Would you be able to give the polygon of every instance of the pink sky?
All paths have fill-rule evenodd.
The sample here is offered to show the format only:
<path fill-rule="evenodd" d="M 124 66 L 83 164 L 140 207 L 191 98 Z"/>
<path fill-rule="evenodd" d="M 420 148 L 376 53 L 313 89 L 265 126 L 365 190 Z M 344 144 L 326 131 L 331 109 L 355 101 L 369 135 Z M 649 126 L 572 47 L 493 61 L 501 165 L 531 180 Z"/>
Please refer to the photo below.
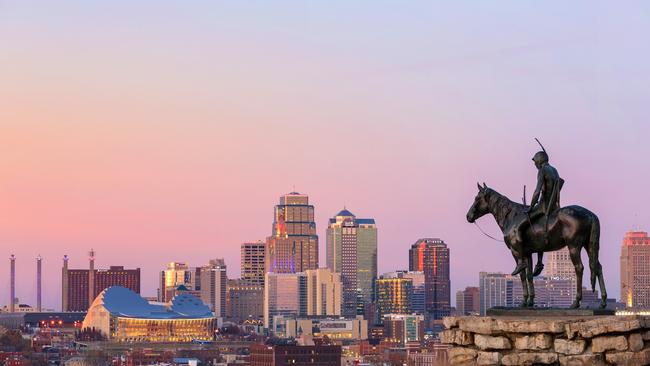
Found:
<path fill-rule="evenodd" d="M 469 11 L 461 5 L 434 10 L 425 2 L 394 9 L 389 4 L 324 6 L 300 4 L 273 7 L 245 5 L 139 6 L 117 2 L 114 9 L 77 2 L 34 5 L 27 1 L 0 1 L 0 246 L 5 257 L 16 253 L 19 278 L 17 296 L 30 304 L 35 297 L 35 256 L 44 256 L 46 306 L 60 307 L 60 258 L 68 253 L 73 267 L 85 267 L 87 250 L 96 249 L 98 266 L 120 265 L 142 268 L 143 295 L 155 295 L 158 273 L 168 261 L 185 261 L 197 267 L 216 257 L 225 257 L 231 278 L 239 274 L 239 244 L 270 235 L 273 207 L 281 195 L 294 189 L 308 194 L 316 209 L 322 266 L 324 262 L 326 221 L 345 205 L 360 217 L 375 217 L 379 230 L 379 272 L 407 268 L 407 248 L 419 237 L 442 237 L 452 248 L 452 291 L 478 283 L 478 271 L 509 271 L 515 266 L 503 244 L 492 242 L 464 220 L 479 180 L 519 201 L 524 183 L 532 190 L 536 172 L 530 159 L 537 149 L 532 137 L 540 137 L 567 184 L 563 193 L 564 204 L 582 204 L 600 215 L 602 226 L 602 254 L 610 296 L 618 295 L 618 249 L 624 232 L 636 225 L 649 230 L 647 144 L 650 73 L 648 44 L 642 35 L 650 33 L 648 18 L 631 9 L 595 7 L 559 13 L 554 9 L 517 6 Z M 8 301 L 8 258 L 0 263 L 0 304 Z M 488 218 L 478 221 L 486 230 L 496 235 L 497 226 Z"/>

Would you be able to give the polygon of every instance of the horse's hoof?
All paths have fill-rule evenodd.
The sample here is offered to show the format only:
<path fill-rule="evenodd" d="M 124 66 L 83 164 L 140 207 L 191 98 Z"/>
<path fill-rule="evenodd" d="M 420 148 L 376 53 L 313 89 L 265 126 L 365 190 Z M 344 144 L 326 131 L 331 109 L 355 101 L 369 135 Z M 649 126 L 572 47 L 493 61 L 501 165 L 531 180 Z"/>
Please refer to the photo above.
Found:
<path fill-rule="evenodd" d="M 606 302 L 601 301 L 599 307 L 599 309 L 605 309 L 606 307 Z"/>
<path fill-rule="evenodd" d="M 576 309 L 580 307 L 580 302 L 578 301 L 574 301 L 570 307 L 572 309 Z"/>

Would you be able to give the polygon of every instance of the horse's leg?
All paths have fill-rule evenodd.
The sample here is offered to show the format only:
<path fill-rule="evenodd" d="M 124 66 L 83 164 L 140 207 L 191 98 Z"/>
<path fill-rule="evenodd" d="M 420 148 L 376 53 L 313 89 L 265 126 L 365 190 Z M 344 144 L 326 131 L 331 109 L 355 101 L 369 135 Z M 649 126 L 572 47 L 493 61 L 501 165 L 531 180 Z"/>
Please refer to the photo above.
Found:
<path fill-rule="evenodd" d="M 576 298 L 570 308 L 579 308 L 582 295 L 582 283 L 584 266 L 583 265 L 580 254 L 581 247 L 576 245 L 575 243 L 570 243 L 566 246 L 568 246 L 571 259 L 572 263 L 573 263 L 576 275 Z"/>
<path fill-rule="evenodd" d="M 526 276 L 524 272 L 523 272 L 519 274 L 520 279 L 523 293 L 523 299 L 521 305 L 520 303 L 520 307 L 526 307 L 528 300 L 529 294 L 526 280 Z"/>
<path fill-rule="evenodd" d="M 587 252 L 588 252 L 591 275 L 591 287 L 593 292 L 595 289 L 595 279 L 598 279 L 599 286 L 601 293 L 601 300 L 599 306 L 601 309 L 606 307 L 607 294 L 601 265 L 599 261 L 599 248 L 600 226 L 598 218 L 594 217 L 591 224 L 591 230 L 589 239 L 586 244 Z"/>
<path fill-rule="evenodd" d="M 534 281 L 532 263 L 532 254 L 528 254 L 526 257 L 526 272 L 525 270 L 527 284 L 528 288 L 528 293 L 529 293 L 527 305 L 529 307 L 533 307 L 534 305 L 535 292 L 534 285 Z"/>

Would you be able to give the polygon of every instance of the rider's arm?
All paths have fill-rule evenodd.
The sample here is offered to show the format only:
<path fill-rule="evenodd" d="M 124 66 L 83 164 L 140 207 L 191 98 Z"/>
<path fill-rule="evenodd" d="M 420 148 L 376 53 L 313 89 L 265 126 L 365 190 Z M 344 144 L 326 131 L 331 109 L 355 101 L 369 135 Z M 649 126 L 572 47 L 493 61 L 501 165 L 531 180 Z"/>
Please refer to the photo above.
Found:
<path fill-rule="evenodd" d="M 537 179 L 537 184 L 535 190 L 531 199 L 530 208 L 531 209 L 535 206 L 539 199 L 539 198 L 543 184 L 543 171 L 541 168 L 538 172 Z"/>

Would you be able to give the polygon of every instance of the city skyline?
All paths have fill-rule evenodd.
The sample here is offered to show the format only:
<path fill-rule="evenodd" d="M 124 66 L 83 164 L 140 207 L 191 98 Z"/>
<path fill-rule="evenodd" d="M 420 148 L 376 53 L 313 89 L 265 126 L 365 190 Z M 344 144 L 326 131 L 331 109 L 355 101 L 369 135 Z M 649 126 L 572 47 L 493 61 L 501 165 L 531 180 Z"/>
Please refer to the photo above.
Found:
<path fill-rule="evenodd" d="M 202 266 L 208 258 L 225 258 L 233 277 L 238 277 L 240 243 L 264 240 L 269 234 L 272 209 L 279 195 L 296 190 L 310 195 L 320 244 L 320 266 L 324 266 L 326 221 L 345 206 L 360 217 L 373 217 L 380 228 L 378 243 L 378 273 L 408 269 L 407 248 L 419 237 L 441 237 L 451 249 L 451 293 L 476 284 L 477 272 L 511 271 L 513 263 L 505 246 L 486 237 L 464 220 L 479 180 L 519 202 L 524 184 L 530 193 L 537 173 L 530 160 L 538 147 L 532 138 L 539 137 L 563 179 L 562 204 L 581 204 L 597 213 L 601 222 L 601 259 L 610 296 L 620 294 L 620 240 L 629 229 L 648 230 L 647 189 L 649 65 L 645 60 L 650 51 L 644 37 L 650 26 L 642 12 L 614 4 L 564 4 L 562 13 L 547 4 L 481 5 L 410 3 L 396 8 L 383 4 L 296 4 L 292 7 L 275 4 L 203 4 L 192 6 L 173 4 L 115 4 L 122 18 L 96 4 L 65 2 L 35 6 L 29 2 L 4 2 L 1 8 L 0 109 L 0 212 L 1 275 L 9 274 L 9 254 L 16 254 L 17 295 L 22 302 L 36 304 L 35 257 L 43 255 L 43 308 L 60 308 L 61 257 L 70 255 L 70 268 L 86 268 L 86 252 L 93 247 L 97 251 L 96 267 L 141 268 L 143 296 L 153 296 L 164 264 L 176 260 Z M 499 235 L 496 225 L 487 217 L 477 222 L 490 235 Z M 0 294 L 9 294 L 9 280 L 0 281 Z M 480 250 L 481 259 L 466 258 Z"/>

